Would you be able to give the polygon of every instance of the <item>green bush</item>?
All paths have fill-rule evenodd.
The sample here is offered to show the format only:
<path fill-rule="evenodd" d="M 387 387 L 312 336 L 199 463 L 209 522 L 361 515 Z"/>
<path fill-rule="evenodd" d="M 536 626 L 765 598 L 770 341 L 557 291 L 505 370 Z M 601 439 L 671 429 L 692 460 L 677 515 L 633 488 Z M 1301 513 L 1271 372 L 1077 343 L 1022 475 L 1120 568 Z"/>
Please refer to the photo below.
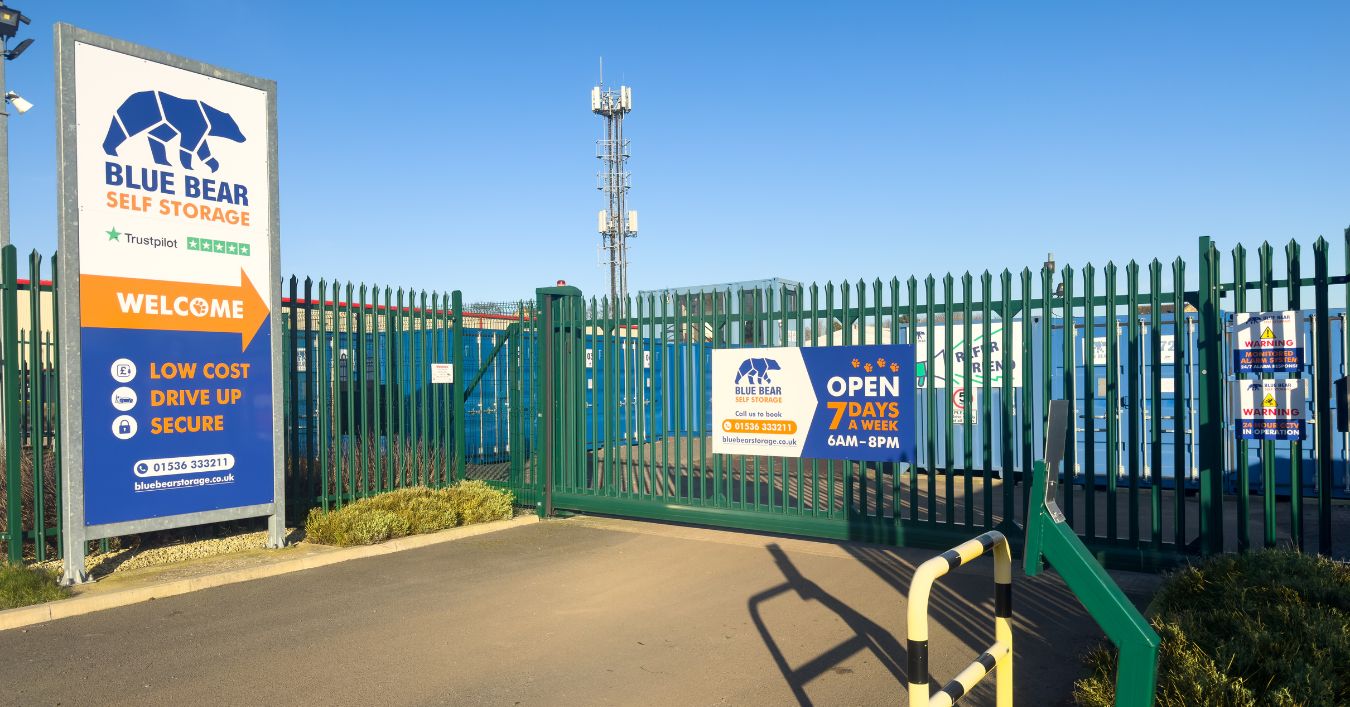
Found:
<path fill-rule="evenodd" d="M 1350 704 L 1350 568 L 1325 558 L 1286 551 L 1266 551 L 1242 555 L 1222 555 L 1178 572 L 1166 581 L 1148 609 L 1161 638 L 1157 701 L 1159 707 L 1205 704 L 1225 707 Z M 1076 684 L 1075 697 L 1079 704 L 1095 707 L 1114 704 L 1115 650 L 1100 650 L 1088 658 L 1092 675 Z"/>
<path fill-rule="evenodd" d="M 499 490 L 480 480 L 465 480 L 447 488 L 443 491 L 450 499 L 452 504 L 465 524 L 477 523 L 511 518 L 514 507 L 514 496 L 509 492 Z"/>
<path fill-rule="evenodd" d="M 454 527 L 460 524 L 460 516 L 453 504 L 443 493 L 426 487 L 410 487 L 378 495 L 360 502 L 370 508 L 395 514 L 408 525 L 406 534 L 421 534 Z"/>
<path fill-rule="evenodd" d="M 495 489 L 480 481 L 462 481 L 448 488 L 437 490 L 424 487 L 410 487 L 363 499 L 334 511 L 311 510 L 306 522 L 306 537 L 311 542 L 342 546 L 371 544 L 408 535 L 432 532 L 461 525 L 510 518 L 513 512 L 514 497 L 511 493 Z"/>
<path fill-rule="evenodd" d="M 345 546 L 372 544 L 393 538 L 402 537 L 408 534 L 408 523 L 398 515 L 388 511 L 361 506 L 359 502 L 335 511 L 324 512 L 320 509 L 312 509 L 306 521 L 306 539 L 316 543 Z"/>
<path fill-rule="evenodd" d="M 36 604 L 63 598 L 68 594 L 67 590 L 58 585 L 56 575 L 43 569 L 0 563 L 0 610 Z"/>

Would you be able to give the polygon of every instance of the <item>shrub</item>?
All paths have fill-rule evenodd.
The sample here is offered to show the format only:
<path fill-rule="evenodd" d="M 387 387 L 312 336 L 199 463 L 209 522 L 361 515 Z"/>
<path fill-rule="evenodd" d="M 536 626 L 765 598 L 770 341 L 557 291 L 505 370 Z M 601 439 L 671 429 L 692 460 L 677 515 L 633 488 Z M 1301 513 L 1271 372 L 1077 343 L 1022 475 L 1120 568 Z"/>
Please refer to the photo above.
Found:
<path fill-rule="evenodd" d="M 0 610 L 30 605 L 64 598 L 68 592 L 57 584 L 57 575 L 42 569 L 0 563 Z"/>
<path fill-rule="evenodd" d="M 453 504 L 444 494 L 426 487 L 410 487 L 378 495 L 365 500 L 369 507 L 398 515 L 408 526 L 408 534 L 421 534 L 454 527 L 460 524 L 460 516 Z"/>
<path fill-rule="evenodd" d="M 408 535 L 432 532 L 465 524 L 510 518 L 513 512 L 513 496 L 508 492 L 497 490 L 480 481 L 462 481 L 448 488 L 436 490 L 425 487 L 409 487 L 360 500 L 335 511 L 311 510 L 306 522 L 306 538 L 312 542 L 342 546 L 370 544 Z"/>
<path fill-rule="evenodd" d="M 341 546 L 371 544 L 408 534 L 407 522 L 394 513 L 355 504 L 333 511 L 325 512 L 320 509 L 312 509 L 306 521 L 306 538 L 313 542 Z"/>
<path fill-rule="evenodd" d="M 1223 555 L 1185 569 L 1168 578 L 1148 610 L 1161 638 L 1157 701 L 1160 707 L 1203 704 L 1216 706 L 1350 704 L 1350 569 L 1328 559 L 1287 551 L 1267 551 L 1241 555 Z M 1077 684 L 1074 696 L 1081 705 L 1110 705 L 1114 700 L 1115 650 L 1100 650 L 1088 658 L 1093 675 Z"/>
<path fill-rule="evenodd" d="M 510 518 L 513 514 L 514 498 L 510 492 L 497 489 L 480 480 L 465 480 L 447 488 L 443 491 L 450 499 L 452 504 L 465 524 L 469 524 Z"/>

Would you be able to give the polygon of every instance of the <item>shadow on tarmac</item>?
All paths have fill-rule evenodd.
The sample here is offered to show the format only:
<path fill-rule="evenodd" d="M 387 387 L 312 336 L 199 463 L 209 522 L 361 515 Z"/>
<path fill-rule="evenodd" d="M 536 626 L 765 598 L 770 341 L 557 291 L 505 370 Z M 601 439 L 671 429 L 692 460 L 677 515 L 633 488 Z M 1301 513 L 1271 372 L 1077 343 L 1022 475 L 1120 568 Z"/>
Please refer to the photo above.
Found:
<path fill-rule="evenodd" d="M 788 686 L 801 706 L 813 704 L 806 691 L 807 684 L 860 652 L 869 650 L 897 681 L 897 694 L 908 688 L 907 652 L 900 637 L 867 617 L 802 574 L 777 544 L 767 547 L 785 581 L 749 598 L 747 608 L 756 628 Z M 1081 667 L 1065 664 L 1067 641 L 1084 636 L 1085 624 L 1092 624 L 1074 597 L 1055 579 L 1040 578 L 1030 579 L 1015 570 L 1014 643 L 1019 676 L 1014 685 L 1017 702 L 1030 703 L 1051 698 L 1051 705 L 1060 699 L 1047 694 L 1044 678 L 1051 674 L 1079 674 Z M 969 651 L 969 661 L 994 642 L 992 562 L 984 557 L 970 564 L 984 566 L 987 572 L 954 572 L 936 582 L 929 608 L 930 636 L 940 629 L 950 634 L 957 645 Z M 791 666 L 760 613 L 763 604 L 783 594 L 795 594 L 800 600 L 816 602 L 839 617 L 855 635 L 797 666 Z M 844 543 L 842 547 L 860 563 L 897 592 L 896 611 L 903 612 L 916 565 L 891 548 Z M 954 675 L 927 676 L 930 690 L 938 689 Z M 992 690 L 992 676 L 981 681 L 979 690 Z M 953 645 L 944 641 L 947 651 Z M 942 650 L 935 642 L 933 650 Z"/>
<path fill-rule="evenodd" d="M 749 598 L 748 609 L 756 628 L 788 685 L 801 706 L 812 704 L 805 691 L 807 683 L 863 650 L 869 650 L 902 686 L 907 683 L 904 667 L 907 654 L 903 646 L 888 630 L 872 621 L 804 576 L 776 543 L 767 547 L 786 581 Z M 834 613 L 854 632 L 854 636 L 827 650 L 799 667 L 791 667 L 771 634 L 760 612 L 760 605 L 775 597 L 793 591 L 802 601 L 815 601 Z"/>

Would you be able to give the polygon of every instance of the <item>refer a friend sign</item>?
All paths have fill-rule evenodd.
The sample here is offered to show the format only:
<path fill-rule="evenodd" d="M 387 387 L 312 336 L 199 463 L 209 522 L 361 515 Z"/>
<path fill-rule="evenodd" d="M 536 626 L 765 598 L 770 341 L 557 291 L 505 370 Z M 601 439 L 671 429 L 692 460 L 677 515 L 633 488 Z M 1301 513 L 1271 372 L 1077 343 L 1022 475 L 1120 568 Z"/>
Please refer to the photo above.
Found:
<path fill-rule="evenodd" d="M 1238 313 L 1234 314 L 1233 363 L 1235 373 L 1294 372 L 1301 371 L 1303 364 L 1303 332 L 1297 311 Z"/>
<path fill-rule="evenodd" d="M 71 440 L 76 456 L 75 501 L 92 538 L 142 527 L 171 527 L 237 517 L 280 516 L 279 359 L 275 344 L 273 310 L 278 299 L 276 197 L 275 84 L 62 25 L 57 30 L 61 71 L 62 191 L 62 257 L 63 285 L 78 282 L 78 310 L 63 310 L 63 328 L 77 320 L 75 359 L 78 367 L 62 385 L 71 387 L 68 411 L 81 421 L 82 433 Z"/>
<path fill-rule="evenodd" d="M 729 349 L 712 351 L 712 446 L 715 453 L 886 462 L 913 462 L 915 458 L 915 362 L 913 345 L 869 345 L 813 348 L 790 347 Z"/>

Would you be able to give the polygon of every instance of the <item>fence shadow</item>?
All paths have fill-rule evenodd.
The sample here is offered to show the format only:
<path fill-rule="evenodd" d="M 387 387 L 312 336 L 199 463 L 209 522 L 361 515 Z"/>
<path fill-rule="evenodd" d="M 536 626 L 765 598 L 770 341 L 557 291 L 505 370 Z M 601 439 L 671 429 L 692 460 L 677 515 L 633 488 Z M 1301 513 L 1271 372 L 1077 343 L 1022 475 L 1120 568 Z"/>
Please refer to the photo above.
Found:
<path fill-rule="evenodd" d="M 756 628 L 799 704 L 804 705 L 812 704 L 804 689 L 807 683 L 861 651 L 869 650 L 902 686 L 908 682 L 905 673 L 906 650 L 891 633 L 803 575 L 776 543 L 766 546 L 786 581 L 749 598 L 747 607 Z M 836 615 L 854 632 L 853 636 L 797 667 L 790 666 L 761 615 L 760 606 L 773 598 L 794 592 L 801 601 L 817 602 Z"/>

